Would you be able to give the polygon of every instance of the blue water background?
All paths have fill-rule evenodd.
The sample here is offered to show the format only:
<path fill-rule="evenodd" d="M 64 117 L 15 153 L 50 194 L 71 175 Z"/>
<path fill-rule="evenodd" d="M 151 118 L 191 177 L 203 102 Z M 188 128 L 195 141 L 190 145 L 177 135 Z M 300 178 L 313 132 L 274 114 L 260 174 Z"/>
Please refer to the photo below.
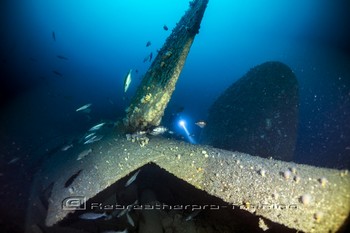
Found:
<path fill-rule="evenodd" d="M 1 36 L 0 40 L 1 56 L 1 133 L 6 161 L 21 151 L 27 156 L 31 150 L 24 150 L 29 146 L 33 148 L 57 137 L 64 137 L 81 132 L 104 119 L 116 120 L 124 115 L 124 110 L 129 102 L 124 100 L 123 85 L 124 77 L 129 69 L 133 69 L 133 80 L 126 96 L 130 99 L 151 63 L 142 61 L 152 51 L 154 56 L 190 4 L 185 0 L 168 1 L 116 0 L 89 1 L 77 0 L 6 0 L 1 2 Z M 343 168 L 350 167 L 350 86 L 349 12 L 348 1 L 302 0 L 284 1 L 270 0 L 210 0 L 199 31 L 192 47 L 164 119 L 169 119 L 178 108 L 185 107 L 182 116 L 187 119 L 188 129 L 196 134 L 200 133 L 194 122 L 200 119 L 206 119 L 208 108 L 222 92 L 251 68 L 264 62 L 273 60 L 283 62 L 290 66 L 297 76 L 300 87 L 300 109 L 298 139 L 295 161 L 320 166 Z M 92 102 L 92 113 L 88 116 L 75 112 L 76 107 Z M 68 60 L 57 59 L 57 55 L 66 56 Z M 63 77 L 53 74 L 54 70 L 61 73 Z M 146 48 L 147 41 L 151 41 L 152 45 Z M 56 41 L 51 37 L 54 30 Z M 168 32 L 163 29 L 164 25 L 168 27 Z"/>

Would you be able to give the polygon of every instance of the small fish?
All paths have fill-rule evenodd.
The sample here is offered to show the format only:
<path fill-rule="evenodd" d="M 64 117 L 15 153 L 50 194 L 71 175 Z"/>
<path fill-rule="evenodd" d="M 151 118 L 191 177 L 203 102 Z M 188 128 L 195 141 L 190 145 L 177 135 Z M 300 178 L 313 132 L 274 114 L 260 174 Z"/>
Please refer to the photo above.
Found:
<path fill-rule="evenodd" d="M 78 161 L 82 159 L 88 155 L 92 152 L 92 151 L 91 147 L 90 149 L 85 150 L 81 152 L 78 156 L 76 160 L 78 160 Z"/>
<path fill-rule="evenodd" d="M 93 136 L 84 142 L 84 144 L 86 144 L 93 143 L 95 139 L 97 136 L 95 136 L 97 135 Z"/>
<path fill-rule="evenodd" d="M 87 140 L 91 138 L 91 137 L 95 135 L 95 132 L 94 132 L 92 133 L 91 133 L 85 136 L 84 139 Z"/>
<path fill-rule="evenodd" d="M 188 215 L 185 219 L 185 221 L 189 221 L 194 219 L 201 211 L 202 210 L 197 210 Z"/>
<path fill-rule="evenodd" d="M 76 112 L 86 110 L 91 107 L 91 105 L 93 104 L 90 103 L 86 104 L 82 106 L 77 109 L 76 108 Z"/>
<path fill-rule="evenodd" d="M 178 108 L 177 108 L 175 112 L 177 114 L 182 113 L 184 111 L 184 107 L 182 106 Z"/>
<path fill-rule="evenodd" d="M 82 171 L 82 169 L 81 169 L 74 174 L 66 181 L 64 186 L 65 188 L 69 187 L 80 174 Z"/>
<path fill-rule="evenodd" d="M 52 31 L 52 37 L 55 42 L 56 40 L 56 38 L 55 33 L 56 32 Z"/>
<path fill-rule="evenodd" d="M 101 122 L 103 123 L 100 123 L 90 128 L 88 131 L 94 131 L 98 130 L 103 126 L 105 125 L 105 122 Z"/>
<path fill-rule="evenodd" d="M 124 209 L 117 214 L 117 218 L 120 218 L 121 217 L 132 210 L 133 207 L 138 204 L 138 200 L 136 198 L 135 202 L 130 205 L 126 206 L 128 207 Z M 113 216 L 113 213 L 112 214 Z"/>
<path fill-rule="evenodd" d="M 148 60 L 150 63 L 153 57 L 153 53 L 152 52 L 144 58 L 143 63 L 147 62 Z"/>
<path fill-rule="evenodd" d="M 6 164 L 10 165 L 8 164 L 13 164 L 17 162 L 20 158 L 18 157 L 16 157 L 12 159 Z"/>
<path fill-rule="evenodd" d="M 128 211 L 131 211 L 127 208 L 124 209 L 118 213 L 117 218 L 119 218 L 126 214 Z"/>
<path fill-rule="evenodd" d="M 89 220 L 96 220 L 102 218 L 106 218 L 108 215 L 105 213 L 99 213 L 87 212 L 89 213 L 85 213 L 79 216 L 80 219 Z"/>
<path fill-rule="evenodd" d="M 70 144 L 63 146 L 61 149 L 61 151 L 66 151 L 74 146 L 72 145 L 74 144 Z"/>
<path fill-rule="evenodd" d="M 168 129 L 162 126 L 159 126 L 154 128 L 148 133 L 151 135 L 155 136 L 165 133 L 167 130 Z"/>
<path fill-rule="evenodd" d="M 149 47 L 151 45 L 151 41 L 149 41 L 146 43 L 146 47 Z"/>
<path fill-rule="evenodd" d="M 126 213 L 127 220 L 129 224 L 133 227 L 135 227 L 135 224 L 133 220 L 129 214 L 130 213 Z"/>
<path fill-rule="evenodd" d="M 68 58 L 64 56 L 60 55 L 57 55 L 57 59 L 58 58 L 62 60 L 68 60 Z"/>
<path fill-rule="evenodd" d="M 98 136 L 96 135 L 92 137 L 91 138 L 84 142 L 84 144 L 88 144 L 93 143 L 102 139 L 104 137 L 101 135 Z"/>
<path fill-rule="evenodd" d="M 126 182 L 125 187 L 129 186 L 129 185 L 135 181 L 138 175 L 141 170 L 140 168 L 136 173 L 135 171 L 135 174 Z"/>
<path fill-rule="evenodd" d="M 149 55 L 148 55 L 143 59 L 143 63 L 147 62 L 149 59 Z"/>
<path fill-rule="evenodd" d="M 195 123 L 195 124 L 201 128 L 204 128 L 206 126 L 206 122 L 204 121 L 199 121 Z"/>
<path fill-rule="evenodd" d="M 163 29 L 166 31 L 168 31 L 168 27 L 165 25 L 164 24 Z"/>
<path fill-rule="evenodd" d="M 131 68 L 125 77 L 124 82 L 124 91 L 126 94 L 126 90 L 127 91 L 132 80 L 131 73 L 132 73 L 132 69 Z"/>
<path fill-rule="evenodd" d="M 56 75 L 62 77 L 63 75 L 59 72 L 55 70 L 51 71 Z"/>

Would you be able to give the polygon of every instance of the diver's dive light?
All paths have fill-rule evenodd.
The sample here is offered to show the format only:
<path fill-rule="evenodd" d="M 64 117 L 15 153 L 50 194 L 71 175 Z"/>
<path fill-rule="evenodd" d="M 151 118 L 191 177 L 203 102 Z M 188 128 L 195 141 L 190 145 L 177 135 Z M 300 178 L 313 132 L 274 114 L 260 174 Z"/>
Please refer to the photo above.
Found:
<path fill-rule="evenodd" d="M 189 132 L 186 126 L 186 122 L 184 120 L 180 120 L 179 123 L 180 127 L 183 128 L 190 143 L 195 144 L 195 142 L 193 138 L 191 137 Z"/>

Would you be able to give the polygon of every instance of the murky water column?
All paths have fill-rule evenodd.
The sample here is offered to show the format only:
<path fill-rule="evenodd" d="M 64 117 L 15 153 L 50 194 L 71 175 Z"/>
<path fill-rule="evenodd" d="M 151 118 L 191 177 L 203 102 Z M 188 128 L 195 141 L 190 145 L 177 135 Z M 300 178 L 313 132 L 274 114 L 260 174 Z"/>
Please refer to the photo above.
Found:
<path fill-rule="evenodd" d="M 165 109 L 175 88 L 176 83 L 181 72 L 190 49 L 196 35 L 199 31 L 201 21 L 203 17 L 208 1 L 209 0 L 195 0 L 190 3 L 189 8 L 177 24 L 163 46 L 157 55 L 149 69 L 145 75 L 132 100 L 130 105 L 126 110 L 126 116 L 124 119 L 124 124 L 128 131 L 142 130 L 159 125 L 164 114 Z"/>

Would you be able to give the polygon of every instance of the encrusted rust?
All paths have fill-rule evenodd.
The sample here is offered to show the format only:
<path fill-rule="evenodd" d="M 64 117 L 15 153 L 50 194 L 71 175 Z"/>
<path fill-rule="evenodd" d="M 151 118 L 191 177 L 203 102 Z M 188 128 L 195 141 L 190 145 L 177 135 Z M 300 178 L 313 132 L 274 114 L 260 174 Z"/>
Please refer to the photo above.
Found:
<path fill-rule="evenodd" d="M 200 24 L 208 2 L 208 0 L 194 0 L 185 14 L 177 24 L 161 49 L 158 53 L 149 69 L 145 75 L 141 84 L 138 88 L 136 93 L 132 100 L 130 105 L 126 110 L 126 115 L 124 123 L 128 131 L 133 132 L 137 130 L 144 130 L 160 124 L 165 109 L 175 88 L 176 83 L 181 72 L 190 49 L 196 35 L 199 31 Z"/>
<path fill-rule="evenodd" d="M 137 143 L 132 143 L 132 136 L 127 140 L 124 135 L 111 135 L 94 145 L 92 154 L 84 158 L 83 162 L 74 158 L 85 147 L 79 144 L 67 152 L 60 151 L 45 163 L 42 169 L 35 177 L 29 206 L 27 223 L 29 227 L 35 224 L 48 227 L 47 232 L 52 232 L 52 227 L 60 227 L 60 222 L 75 210 L 66 210 L 62 207 L 68 197 L 85 197 L 87 201 L 118 183 L 124 188 L 124 183 L 121 179 L 148 164 L 153 163 L 176 177 L 185 181 L 194 187 L 219 198 L 225 202 L 249 213 L 263 218 L 286 227 L 304 232 L 337 232 L 349 216 L 350 206 L 350 177 L 347 170 L 342 171 L 262 158 L 241 153 L 222 150 L 207 146 L 187 144 L 183 142 L 156 137 L 150 138 L 148 144 L 142 147 Z M 48 209 L 42 207 L 42 187 L 48 187 L 53 188 L 48 199 Z M 64 187 L 67 180 L 79 170 L 83 170 L 69 187 Z M 293 175 L 297 174 L 300 178 L 298 183 L 292 177 L 286 178 L 282 173 L 289 169 Z M 324 185 L 320 181 L 324 176 L 328 182 Z M 310 200 L 306 203 L 304 199 L 307 195 Z M 170 183 L 164 183 L 164 187 L 173 185 Z M 62 158 L 69 163 L 61 163 Z M 265 171 L 263 176 L 261 170 Z M 261 222 L 259 226 L 264 227 Z"/>

